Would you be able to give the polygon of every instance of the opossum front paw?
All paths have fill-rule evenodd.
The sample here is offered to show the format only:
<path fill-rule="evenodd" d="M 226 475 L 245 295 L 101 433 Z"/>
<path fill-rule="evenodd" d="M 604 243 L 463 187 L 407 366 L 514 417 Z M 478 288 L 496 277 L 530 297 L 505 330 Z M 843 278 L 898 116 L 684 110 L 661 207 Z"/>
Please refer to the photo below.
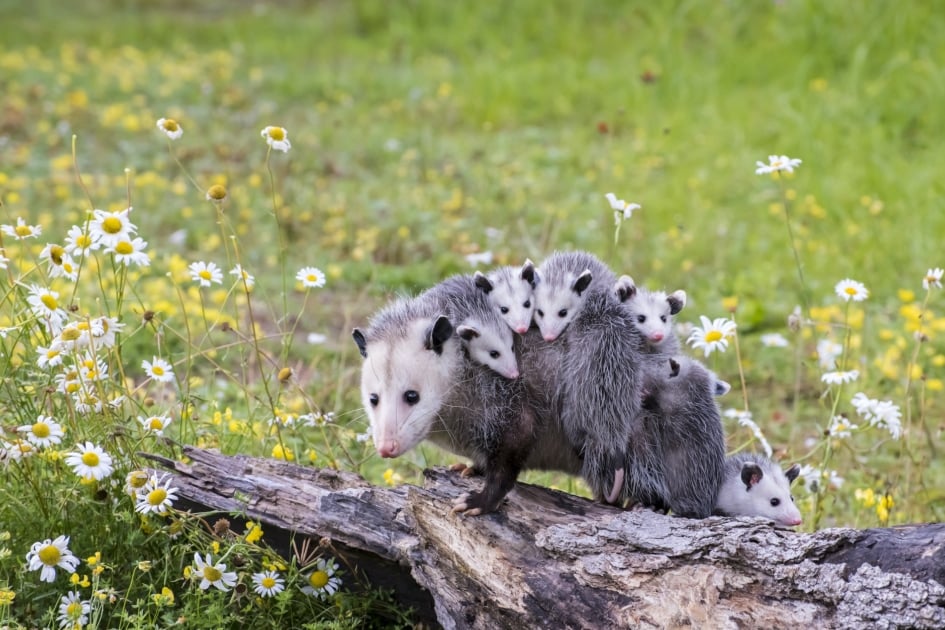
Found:
<path fill-rule="evenodd" d="M 464 463 L 456 463 L 449 466 L 449 470 L 460 473 L 460 476 L 464 478 L 481 475 L 481 471 L 473 466 L 469 466 Z"/>
<path fill-rule="evenodd" d="M 476 516 L 494 510 L 496 506 L 487 506 L 482 493 L 466 493 L 454 500 L 451 513 L 459 513 L 471 516 Z"/>

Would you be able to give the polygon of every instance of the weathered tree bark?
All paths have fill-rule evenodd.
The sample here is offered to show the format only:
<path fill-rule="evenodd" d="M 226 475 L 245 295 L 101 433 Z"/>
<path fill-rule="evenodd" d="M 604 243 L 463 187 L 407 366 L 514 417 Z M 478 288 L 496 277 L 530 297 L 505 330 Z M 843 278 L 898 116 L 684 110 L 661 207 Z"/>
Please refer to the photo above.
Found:
<path fill-rule="evenodd" d="M 729 628 L 944 628 L 945 620 L 945 523 L 863 530 L 834 528 L 808 534 L 776 529 L 762 519 L 713 517 L 702 521 L 670 517 L 646 511 L 623 511 L 545 488 L 519 483 L 496 513 L 471 518 L 449 513 L 452 499 L 482 483 L 441 469 L 427 471 L 425 487 L 377 488 L 353 473 L 302 467 L 271 460 L 219 454 L 189 447 L 187 465 L 150 456 L 174 471 L 174 482 L 192 506 L 220 510 L 263 522 L 268 542 L 287 551 L 290 537 L 328 539 L 343 561 L 377 585 L 394 588 L 403 603 L 414 606 L 420 618 L 450 628 L 674 627 Z"/>

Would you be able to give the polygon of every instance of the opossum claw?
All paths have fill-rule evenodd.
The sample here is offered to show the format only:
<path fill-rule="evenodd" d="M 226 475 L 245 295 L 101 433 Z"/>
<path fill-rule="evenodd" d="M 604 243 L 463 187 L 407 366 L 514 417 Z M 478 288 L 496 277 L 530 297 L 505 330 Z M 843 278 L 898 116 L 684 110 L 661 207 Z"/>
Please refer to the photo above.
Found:
<path fill-rule="evenodd" d="M 614 504 L 619 496 L 622 490 L 625 472 L 623 467 L 616 469 L 614 476 L 614 484 L 609 494 L 604 498 L 608 504 Z"/>

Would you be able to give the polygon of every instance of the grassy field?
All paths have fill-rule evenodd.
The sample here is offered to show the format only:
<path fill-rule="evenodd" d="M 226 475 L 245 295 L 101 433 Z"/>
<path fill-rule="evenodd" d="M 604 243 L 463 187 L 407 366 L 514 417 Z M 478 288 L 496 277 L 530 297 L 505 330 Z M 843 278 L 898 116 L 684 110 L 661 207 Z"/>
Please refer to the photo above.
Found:
<path fill-rule="evenodd" d="M 151 515 L 140 523 L 128 500 L 120 517 L 101 504 L 105 487 L 119 501 L 121 485 L 82 481 L 60 460 L 80 441 L 115 444 L 115 479 L 141 466 L 136 449 L 178 454 L 181 442 L 355 470 L 382 484 L 416 480 L 423 465 L 450 460 L 430 446 L 388 462 L 357 437 L 367 429 L 357 392 L 359 358 L 349 333 L 394 294 L 417 292 L 454 273 L 472 271 L 467 255 L 491 251 L 493 264 L 518 264 L 563 249 L 586 249 L 650 289 L 685 289 L 690 299 L 678 321 L 698 325 L 699 316 L 735 318 L 739 328 L 727 351 L 699 357 L 735 387 L 723 400 L 730 448 L 762 449 L 754 431 L 733 417 L 746 409 L 779 458 L 811 467 L 796 495 L 808 529 L 834 525 L 870 526 L 943 519 L 945 468 L 938 457 L 945 428 L 945 320 L 940 287 L 922 285 L 928 271 L 943 265 L 945 136 L 945 15 L 932 4 L 879 2 L 581 2 L 518 0 L 513 3 L 343 1 L 260 3 L 214 1 L 61 3 L 0 1 L 0 224 L 42 226 L 38 239 L 3 234 L 1 436 L 7 458 L 0 498 L 0 616 L 3 623 L 52 623 L 66 577 L 46 586 L 22 562 L 33 541 L 71 533 L 73 550 L 83 558 L 103 550 L 126 563 L 139 560 L 129 544 L 148 549 L 161 572 L 142 572 L 136 585 L 110 577 L 127 607 L 94 603 L 99 586 L 76 586 L 108 627 L 143 627 L 197 614 L 210 628 L 266 610 L 257 623 L 297 623 L 302 605 L 314 625 L 391 614 L 383 596 L 304 602 L 289 593 L 270 599 L 204 593 L 181 575 L 191 558 L 160 550 L 173 518 Z M 37 352 L 56 337 L 26 304 L 33 286 L 55 290 L 74 322 L 107 315 L 126 326 L 102 358 L 112 375 L 97 393 L 125 397 L 118 405 L 87 414 L 56 390 L 56 370 L 37 366 Z M 149 267 L 124 267 L 107 254 L 90 257 L 74 283 L 51 277 L 44 246 L 63 242 L 70 227 L 84 225 L 92 208 L 116 212 L 128 207 L 150 257 Z M 209 536 L 196 526 L 179 548 L 217 556 L 252 555 L 265 567 L 277 561 L 241 536 Z M 41 412 L 58 419 L 66 432 L 59 449 L 40 449 L 36 458 L 8 454 Z M 852 403 L 857 392 L 898 408 L 902 437 Z M 197 261 L 215 261 L 226 279 L 206 289 L 191 281 L 186 267 Z M 803 160 L 793 174 L 757 175 L 755 165 L 773 153 Z M 608 192 L 642 205 L 615 237 Z M 269 151 L 259 131 L 270 124 L 287 128 L 291 151 Z M 158 356 L 174 365 L 175 381 L 162 385 L 139 367 Z M 834 288 L 845 277 L 864 283 L 870 294 L 863 302 L 844 302 Z M 134 421 L 138 415 L 171 417 L 167 444 Z M 305 288 L 294 275 L 308 265 L 325 271 L 325 286 Z M 577 481 L 530 472 L 528 479 L 582 492 Z M 154 124 L 162 117 L 179 121 L 184 136 L 170 141 Z M 837 386 L 822 382 L 823 373 L 856 370 L 857 380 Z M 256 277 L 251 291 L 226 273 L 237 263 Z M 304 581 L 314 565 L 298 562 L 282 571 Z M 76 507 L 43 498 L 45 487 L 58 488 Z M 206 200 L 214 183 L 227 189 L 223 204 Z M 824 359 L 826 340 L 840 347 L 835 365 Z M 177 592 L 177 602 L 158 604 L 162 587 Z M 128 533 L 109 539 L 111 517 Z M 768 345 L 771 333 L 782 334 L 786 347 Z M 108 577 L 83 563 L 77 573 Z M 787 325 L 799 305 L 799 327 Z M 80 531 L 91 518 L 97 532 Z"/>

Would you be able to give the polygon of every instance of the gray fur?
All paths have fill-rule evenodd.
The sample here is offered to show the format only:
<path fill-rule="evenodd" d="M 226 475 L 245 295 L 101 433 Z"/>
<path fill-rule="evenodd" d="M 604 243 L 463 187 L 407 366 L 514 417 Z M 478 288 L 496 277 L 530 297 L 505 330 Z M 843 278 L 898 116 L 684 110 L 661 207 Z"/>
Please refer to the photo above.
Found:
<path fill-rule="evenodd" d="M 725 440 L 720 413 L 715 401 L 718 379 L 698 361 L 685 356 L 667 357 L 659 354 L 645 356 L 642 425 L 645 439 L 636 443 L 631 442 L 630 457 L 651 463 L 652 452 L 658 458 L 660 475 L 665 485 L 665 505 L 677 515 L 692 518 L 703 518 L 711 515 L 724 476 Z"/>
<path fill-rule="evenodd" d="M 680 289 L 669 294 L 662 291 L 651 291 L 642 287 L 637 287 L 630 276 L 622 275 L 614 285 L 614 290 L 617 297 L 631 313 L 635 327 L 646 344 L 645 349 L 649 352 L 659 352 L 670 355 L 679 354 L 680 344 L 674 329 L 674 316 L 680 312 L 686 303 L 686 293 Z"/>
<path fill-rule="evenodd" d="M 602 262 L 586 252 L 555 253 L 540 265 L 535 295 L 536 321 L 541 332 L 540 339 L 528 334 L 521 362 L 532 404 L 543 408 L 554 418 L 559 419 L 570 444 L 582 457 L 582 475 L 598 499 L 610 498 L 616 489 L 642 503 L 657 493 L 660 482 L 648 464 L 626 456 L 631 435 L 639 432 L 637 426 L 642 394 L 639 372 L 640 352 L 629 315 L 613 294 L 614 275 Z M 628 481 L 623 488 L 616 488 L 620 474 Z M 568 312 L 563 316 L 558 312 L 566 302 Z M 530 346 L 544 339 L 545 345 Z"/>
<path fill-rule="evenodd" d="M 493 306 L 509 327 L 518 334 L 525 334 L 531 325 L 534 309 L 533 294 L 536 281 L 536 271 L 533 262 L 528 259 L 520 268 L 510 266 L 500 267 L 484 275 L 477 271 L 474 277 L 475 286 L 488 296 Z"/>
<path fill-rule="evenodd" d="M 724 481 L 719 490 L 715 510 L 716 514 L 732 516 L 756 516 L 770 519 L 780 526 L 791 527 L 802 524 L 801 515 L 795 504 L 789 487 L 799 473 L 799 466 L 795 465 L 785 470 L 763 455 L 748 453 L 739 453 L 728 458 L 725 463 Z"/>

